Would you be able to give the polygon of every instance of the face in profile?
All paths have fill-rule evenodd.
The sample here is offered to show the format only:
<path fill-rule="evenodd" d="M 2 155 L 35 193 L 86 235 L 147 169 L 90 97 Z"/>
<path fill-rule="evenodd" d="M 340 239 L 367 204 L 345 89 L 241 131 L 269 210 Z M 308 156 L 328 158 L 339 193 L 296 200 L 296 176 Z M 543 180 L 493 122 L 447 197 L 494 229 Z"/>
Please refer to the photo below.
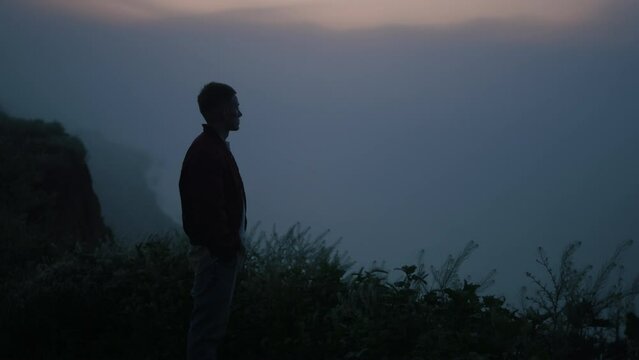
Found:
<path fill-rule="evenodd" d="M 239 130 L 240 118 L 242 114 L 239 108 L 239 102 L 236 95 L 231 100 L 231 105 L 225 116 L 225 122 L 229 131 L 235 131 Z"/>

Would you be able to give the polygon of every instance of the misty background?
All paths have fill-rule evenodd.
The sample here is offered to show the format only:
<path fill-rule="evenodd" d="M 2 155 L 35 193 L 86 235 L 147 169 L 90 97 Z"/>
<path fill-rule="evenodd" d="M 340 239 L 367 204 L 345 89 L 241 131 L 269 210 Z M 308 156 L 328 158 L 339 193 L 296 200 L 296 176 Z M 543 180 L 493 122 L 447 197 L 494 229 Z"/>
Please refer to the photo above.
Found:
<path fill-rule="evenodd" d="M 342 237 L 340 247 L 362 266 L 381 259 L 391 267 L 414 262 L 422 248 L 426 264 L 440 264 L 448 253 L 456 253 L 471 239 L 481 245 L 461 271 L 479 279 L 494 267 L 498 270 L 493 292 L 507 294 L 514 303 L 526 270 L 537 270 L 534 260 L 539 245 L 558 261 L 559 251 L 571 241 L 584 242 L 578 257 L 585 263 L 600 264 L 623 239 L 639 239 L 639 30 L 636 20 L 639 7 L 630 1 L 614 0 L 587 21 L 563 26 L 527 19 L 473 21 L 453 26 L 390 26 L 345 30 L 306 24 L 268 24 L 251 21 L 251 9 L 196 17 L 184 16 L 149 22 L 109 22 L 53 11 L 41 11 L 16 1 L 0 3 L 0 106 L 11 115 L 59 121 L 85 141 L 95 186 L 108 223 L 120 237 L 136 241 L 143 233 L 181 227 L 177 184 L 183 155 L 203 123 L 195 99 L 202 85 L 211 80 L 229 83 L 237 90 L 242 112 L 241 130 L 229 136 L 247 191 L 249 226 L 259 221 L 265 231 L 275 224 L 281 232 L 298 221 L 318 234 L 330 228 L 329 241 Z M 628 278 L 639 272 L 639 246 L 635 244 L 625 258 Z"/>

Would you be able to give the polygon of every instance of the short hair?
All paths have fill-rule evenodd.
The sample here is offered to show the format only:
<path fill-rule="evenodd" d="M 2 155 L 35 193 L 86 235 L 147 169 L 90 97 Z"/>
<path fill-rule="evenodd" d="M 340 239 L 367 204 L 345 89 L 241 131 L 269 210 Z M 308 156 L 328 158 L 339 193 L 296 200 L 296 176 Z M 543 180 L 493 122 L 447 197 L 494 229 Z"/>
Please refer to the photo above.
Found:
<path fill-rule="evenodd" d="M 200 112 L 206 121 L 209 122 L 210 117 L 214 114 L 218 112 L 226 106 L 230 105 L 232 99 L 236 92 L 232 87 L 226 84 L 214 82 L 210 82 L 202 88 L 197 98 L 199 108 Z"/>

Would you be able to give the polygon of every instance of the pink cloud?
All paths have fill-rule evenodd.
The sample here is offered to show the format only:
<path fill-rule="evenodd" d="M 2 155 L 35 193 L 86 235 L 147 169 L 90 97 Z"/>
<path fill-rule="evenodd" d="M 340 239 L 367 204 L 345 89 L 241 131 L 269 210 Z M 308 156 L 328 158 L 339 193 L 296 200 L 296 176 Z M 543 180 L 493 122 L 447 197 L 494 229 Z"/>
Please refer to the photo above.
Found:
<path fill-rule="evenodd" d="M 606 0 L 421 0 L 354 0 L 342 1 L 320 0 L 182 0 L 37 0 L 31 0 L 34 4 L 56 8 L 84 16 L 89 16 L 107 20 L 132 21 L 158 20 L 179 16 L 203 16 L 228 11 L 240 11 L 253 10 L 251 18 L 258 21 L 284 23 L 308 23 L 325 27 L 342 29 L 357 28 L 366 28 L 391 25 L 426 26 L 449 26 L 476 20 L 502 20 L 523 19 L 541 21 L 556 24 L 571 24 L 589 19 L 604 5 Z"/>

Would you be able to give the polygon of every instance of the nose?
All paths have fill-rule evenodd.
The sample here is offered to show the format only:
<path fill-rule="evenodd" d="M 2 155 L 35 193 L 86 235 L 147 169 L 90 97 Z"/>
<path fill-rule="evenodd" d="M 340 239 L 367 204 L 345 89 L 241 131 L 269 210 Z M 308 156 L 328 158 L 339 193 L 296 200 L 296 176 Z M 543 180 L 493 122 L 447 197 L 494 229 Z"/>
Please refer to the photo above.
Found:
<path fill-rule="evenodd" d="M 238 111 L 238 117 L 242 117 L 243 115 L 241 111 L 239 109 Z"/>

